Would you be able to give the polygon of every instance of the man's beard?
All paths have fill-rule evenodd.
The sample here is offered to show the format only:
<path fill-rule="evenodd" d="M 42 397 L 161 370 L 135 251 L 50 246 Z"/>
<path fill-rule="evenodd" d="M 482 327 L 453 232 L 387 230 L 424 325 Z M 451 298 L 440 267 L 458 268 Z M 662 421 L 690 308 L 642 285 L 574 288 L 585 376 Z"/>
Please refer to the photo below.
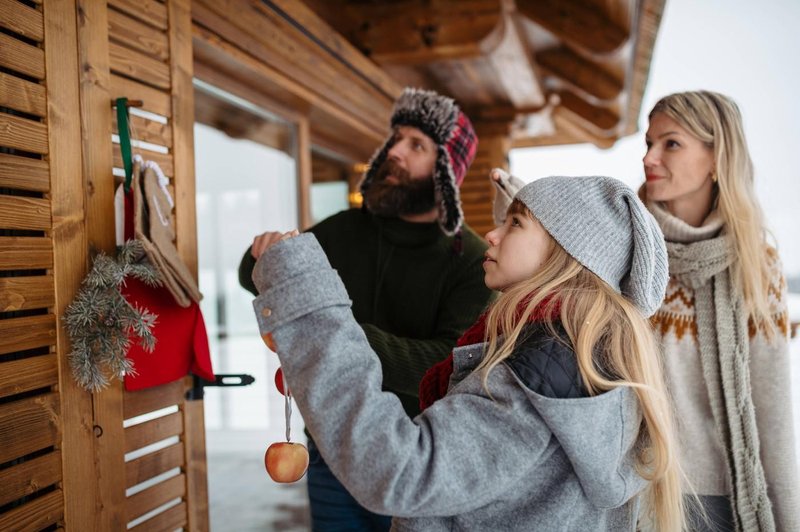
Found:
<path fill-rule="evenodd" d="M 378 169 L 371 183 L 365 192 L 364 200 L 370 212 L 385 217 L 394 217 L 427 213 L 435 207 L 435 191 L 433 177 L 418 179 L 412 178 L 408 172 L 393 161 L 387 159 Z M 390 175 L 397 179 L 398 183 L 388 183 L 384 180 Z"/>

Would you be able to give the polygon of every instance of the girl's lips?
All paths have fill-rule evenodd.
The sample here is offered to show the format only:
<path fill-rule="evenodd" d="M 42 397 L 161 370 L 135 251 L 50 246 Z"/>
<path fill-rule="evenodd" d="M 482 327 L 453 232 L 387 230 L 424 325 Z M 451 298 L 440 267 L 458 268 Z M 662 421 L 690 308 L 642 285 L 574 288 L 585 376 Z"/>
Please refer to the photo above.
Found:
<path fill-rule="evenodd" d="M 646 174 L 646 181 L 652 181 L 660 179 L 664 178 L 661 176 L 653 174 Z"/>

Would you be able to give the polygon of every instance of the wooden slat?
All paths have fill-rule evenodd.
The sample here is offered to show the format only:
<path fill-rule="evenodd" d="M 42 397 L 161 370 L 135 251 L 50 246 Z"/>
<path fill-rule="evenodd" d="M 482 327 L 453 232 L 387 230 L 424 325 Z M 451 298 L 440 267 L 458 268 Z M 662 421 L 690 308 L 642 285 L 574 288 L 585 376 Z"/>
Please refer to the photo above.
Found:
<path fill-rule="evenodd" d="M 166 60 L 169 55 L 168 40 L 165 32 L 138 21 L 123 13 L 110 8 L 108 13 L 109 33 L 110 39 L 162 61 Z"/>
<path fill-rule="evenodd" d="M 115 8 L 135 18 L 152 26 L 163 30 L 167 30 L 167 9 L 164 3 L 153 0 L 110 0 L 109 4 Z"/>
<path fill-rule="evenodd" d="M 0 106 L 7 107 L 18 111 L 35 115 L 41 117 L 45 116 L 46 112 L 46 91 L 44 86 L 4 73 L 0 72 Z"/>
<path fill-rule="evenodd" d="M 52 485 L 61 479 L 61 453 L 57 451 L 24 462 L 9 468 L 0 470 L 0 507 L 21 498 L 32 494 L 41 489 Z"/>
<path fill-rule="evenodd" d="M 47 161 L 25 157 L 0 153 L 0 187 L 5 187 L 23 190 L 42 192 L 49 192 L 50 186 L 49 165 Z"/>
<path fill-rule="evenodd" d="M 129 522 L 162 505 L 176 498 L 184 498 L 186 491 L 186 479 L 185 475 L 181 474 L 170 478 L 136 494 L 128 498 L 126 502 L 126 509 L 127 521 Z"/>
<path fill-rule="evenodd" d="M 0 363 L 0 399 L 28 391 L 56 385 L 58 381 L 58 370 L 56 354 L 51 354 L 32 357 Z"/>
<path fill-rule="evenodd" d="M 46 154 L 49 148 L 47 140 L 47 129 L 46 125 L 40 122 L 3 113 L 0 113 L 0 146 L 18 149 L 39 154 Z"/>
<path fill-rule="evenodd" d="M 57 394 L 51 393 L 0 405 L 0 464 L 57 444 L 59 440 L 59 402 Z"/>
<path fill-rule="evenodd" d="M 183 466 L 184 462 L 184 444 L 180 442 L 173 445 L 130 461 L 125 464 L 126 488 L 130 488 L 151 478 L 175 468 Z"/>
<path fill-rule="evenodd" d="M 112 71 L 155 87 L 168 90 L 170 86 L 170 79 L 169 68 L 165 63 L 141 53 L 112 42 L 109 42 L 109 51 L 110 65 Z"/>
<path fill-rule="evenodd" d="M 146 111 L 159 115 L 169 117 L 171 116 L 171 98 L 169 93 L 143 84 L 121 76 L 112 74 L 110 77 L 111 93 L 111 98 L 126 97 L 130 99 L 140 100 L 144 103 L 141 108 Z"/>
<path fill-rule="evenodd" d="M 185 526 L 187 521 L 187 504 L 183 502 L 176 505 L 133 528 L 127 530 L 128 532 L 157 531 L 171 531 Z M 209 526 L 205 523 L 204 530 Z"/>
<path fill-rule="evenodd" d="M 56 490 L 0 515 L 0 530 L 9 531 L 38 531 L 63 520 L 64 513 L 63 494 L 62 490 Z"/>
<path fill-rule="evenodd" d="M 166 147 L 172 147 L 172 125 L 168 123 L 164 123 L 131 114 L 129 119 L 132 140 L 138 140 Z M 115 113 L 113 120 L 113 132 L 118 132 L 117 122 Z"/>
<path fill-rule="evenodd" d="M 42 12 L 27 6 L 16 0 L 0 0 L 0 26 L 18 34 L 38 42 L 43 41 L 44 29 Z"/>
<path fill-rule="evenodd" d="M 0 277 L 0 312 L 5 312 L 49 307 L 54 305 L 54 278 L 50 275 L 43 276 L 5 277 Z"/>
<path fill-rule="evenodd" d="M 26 350 L 50 345 L 54 343 L 56 338 L 55 315 L 48 314 L 46 315 L 30 316 L 0 320 L 0 354 Z"/>
<path fill-rule="evenodd" d="M 46 230 L 50 228 L 51 224 L 51 220 L 50 201 L 45 199 L 4 195 L 0 194 L 0 229 L 13 229 Z"/>
<path fill-rule="evenodd" d="M 20 269 L 45 269 L 53 266 L 52 242 L 51 238 L 23 237 L 0 237 L 0 271 Z"/>
<path fill-rule="evenodd" d="M 178 380 L 164 385 L 133 392 L 125 392 L 123 397 L 124 399 L 124 419 L 130 419 L 137 416 L 171 406 L 181 404 L 184 400 L 184 385 L 182 381 Z"/>
<path fill-rule="evenodd" d="M 44 51 L 37 47 L 29 45 L 4 33 L 0 33 L 0 66 L 5 67 L 18 72 L 35 78 L 39 80 L 43 80 L 45 76 L 45 70 Z"/>
<path fill-rule="evenodd" d="M 183 430 L 182 412 L 175 412 L 175 413 L 132 426 L 125 429 L 125 437 L 126 445 L 125 452 L 128 453 L 172 436 L 180 435 Z"/>
<path fill-rule="evenodd" d="M 172 155 L 168 153 L 166 154 L 143 149 L 139 147 L 133 147 L 132 149 L 134 154 L 140 154 L 145 161 L 153 161 L 157 163 L 165 175 L 171 177 L 175 175 Z M 113 161 L 114 167 L 123 168 L 123 162 L 119 146 L 118 144 L 114 143 L 113 148 Z"/>

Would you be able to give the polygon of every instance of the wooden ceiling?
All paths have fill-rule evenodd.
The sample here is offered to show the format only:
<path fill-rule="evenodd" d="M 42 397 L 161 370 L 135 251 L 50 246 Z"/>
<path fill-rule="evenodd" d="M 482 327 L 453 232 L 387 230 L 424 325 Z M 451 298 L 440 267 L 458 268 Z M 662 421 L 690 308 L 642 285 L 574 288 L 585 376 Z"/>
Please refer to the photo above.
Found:
<path fill-rule="evenodd" d="M 509 123 L 514 147 L 550 145 L 590 142 L 606 149 L 620 138 L 635 132 L 643 93 L 649 73 L 650 58 L 666 0 L 307 0 L 306 5 L 357 49 L 374 62 L 400 85 L 430 88 L 455 98 L 474 121 Z"/>

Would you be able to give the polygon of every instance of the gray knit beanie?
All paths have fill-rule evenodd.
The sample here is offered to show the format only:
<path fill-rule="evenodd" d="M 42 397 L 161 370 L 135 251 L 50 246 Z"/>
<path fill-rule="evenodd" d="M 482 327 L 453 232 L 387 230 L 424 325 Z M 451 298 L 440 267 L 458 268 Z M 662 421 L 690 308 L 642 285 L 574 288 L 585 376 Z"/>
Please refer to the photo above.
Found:
<path fill-rule="evenodd" d="M 662 303 L 668 280 L 668 259 L 664 238 L 659 226 L 632 189 L 617 179 L 602 176 L 572 177 L 553 176 L 536 180 L 526 185 L 514 197 L 525 204 L 553 238 L 575 259 L 635 304 L 645 316 L 652 316 Z"/>

